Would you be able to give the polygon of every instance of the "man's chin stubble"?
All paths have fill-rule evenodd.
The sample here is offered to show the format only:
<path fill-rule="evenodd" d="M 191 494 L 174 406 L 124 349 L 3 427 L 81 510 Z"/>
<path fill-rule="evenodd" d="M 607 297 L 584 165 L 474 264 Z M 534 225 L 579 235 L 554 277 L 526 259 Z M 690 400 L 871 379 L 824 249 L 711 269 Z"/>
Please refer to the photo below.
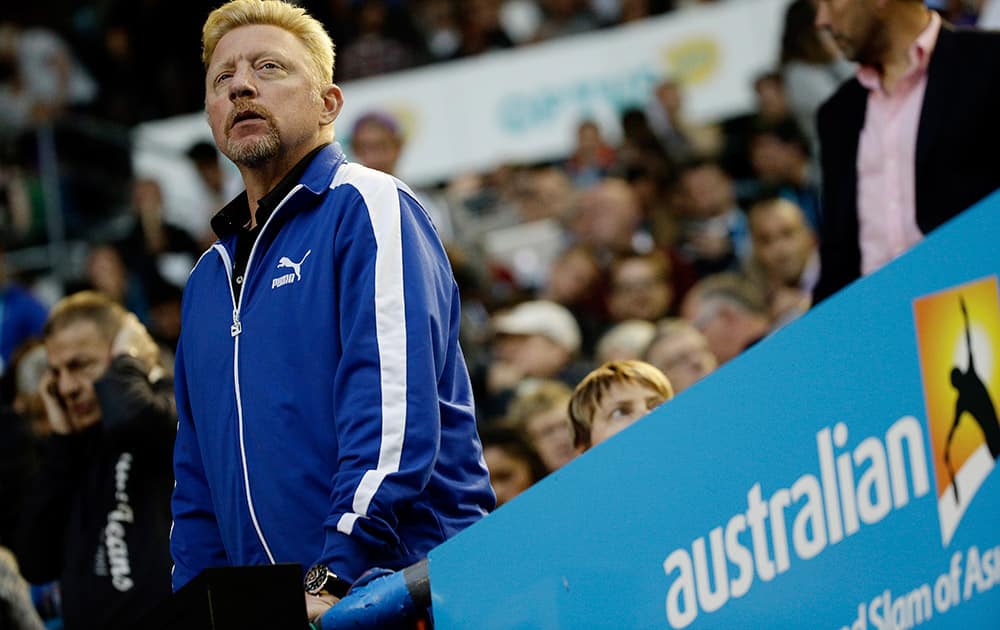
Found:
<path fill-rule="evenodd" d="M 229 139 L 227 143 L 227 156 L 238 165 L 253 168 L 263 164 L 277 156 L 279 147 L 279 140 L 277 134 L 273 130 L 265 136 L 249 142 L 240 142 Z"/>

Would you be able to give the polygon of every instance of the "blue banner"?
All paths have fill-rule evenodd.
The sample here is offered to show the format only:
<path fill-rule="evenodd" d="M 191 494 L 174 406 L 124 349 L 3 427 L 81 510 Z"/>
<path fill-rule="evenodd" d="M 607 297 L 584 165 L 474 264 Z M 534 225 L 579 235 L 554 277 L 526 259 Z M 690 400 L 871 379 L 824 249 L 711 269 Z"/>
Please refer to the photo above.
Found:
<path fill-rule="evenodd" d="M 1000 194 L 995 194 L 937 231 L 903 257 L 828 300 L 609 441 L 602 443 L 429 555 L 436 628 L 828 628 L 835 629 L 1000 628 L 1000 475 L 993 470 L 1000 448 L 1000 301 L 998 297 Z"/>

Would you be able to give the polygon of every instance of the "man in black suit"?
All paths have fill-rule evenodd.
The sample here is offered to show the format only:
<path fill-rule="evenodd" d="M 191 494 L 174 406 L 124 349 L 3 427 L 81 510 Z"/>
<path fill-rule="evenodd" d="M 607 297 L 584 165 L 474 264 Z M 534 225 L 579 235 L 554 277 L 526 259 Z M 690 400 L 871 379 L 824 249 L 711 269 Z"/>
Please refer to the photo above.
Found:
<path fill-rule="evenodd" d="M 860 63 L 857 77 L 846 82 L 821 108 L 818 115 L 823 181 L 823 199 L 821 229 L 821 277 L 814 292 L 814 302 L 823 299 L 864 274 L 870 273 L 918 242 L 923 236 L 1000 186 L 1000 172 L 995 157 L 1000 138 L 1000 34 L 958 30 L 945 23 L 919 0 L 818 0 L 816 27 L 832 36 L 847 58 Z"/>

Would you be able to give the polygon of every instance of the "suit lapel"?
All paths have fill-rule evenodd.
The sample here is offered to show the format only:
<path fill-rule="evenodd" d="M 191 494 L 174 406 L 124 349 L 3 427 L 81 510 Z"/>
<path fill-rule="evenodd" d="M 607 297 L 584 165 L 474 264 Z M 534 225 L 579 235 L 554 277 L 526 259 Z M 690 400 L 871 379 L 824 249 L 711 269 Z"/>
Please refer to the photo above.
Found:
<path fill-rule="evenodd" d="M 927 83 L 918 128 L 915 162 L 919 165 L 926 161 L 933 146 L 936 135 L 948 117 L 948 106 L 956 101 L 960 78 L 957 65 L 953 62 L 957 54 L 957 37 L 952 27 L 945 23 L 941 28 L 928 68 Z"/>

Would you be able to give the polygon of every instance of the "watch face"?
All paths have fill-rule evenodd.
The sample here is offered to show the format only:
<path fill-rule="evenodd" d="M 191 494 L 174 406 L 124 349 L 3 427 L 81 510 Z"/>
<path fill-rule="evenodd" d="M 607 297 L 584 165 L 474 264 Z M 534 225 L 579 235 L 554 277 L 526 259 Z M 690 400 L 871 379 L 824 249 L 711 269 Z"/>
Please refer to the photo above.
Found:
<path fill-rule="evenodd" d="M 316 594 L 320 592 L 325 585 L 328 575 L 327 567 L 320 565 L 315 565 L 309 569 L 304 579 L 304 589 L 311 594 Z"/>

